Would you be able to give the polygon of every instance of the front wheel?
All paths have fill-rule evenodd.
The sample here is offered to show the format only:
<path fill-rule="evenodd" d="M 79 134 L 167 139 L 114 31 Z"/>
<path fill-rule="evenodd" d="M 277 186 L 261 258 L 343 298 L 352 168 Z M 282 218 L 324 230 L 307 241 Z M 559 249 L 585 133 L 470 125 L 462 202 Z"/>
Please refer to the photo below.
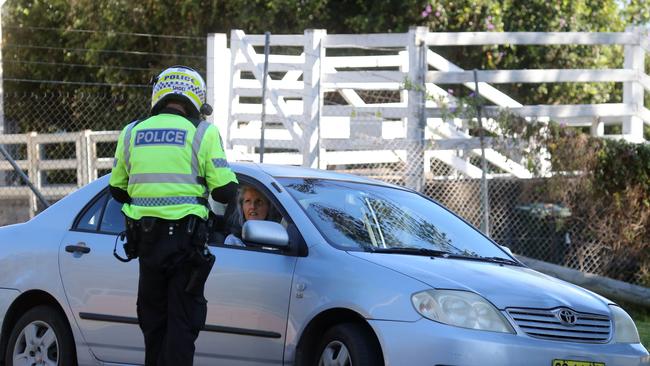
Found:
<path fill-rule="evenodd" d="M 21 316 L 13 328 L 7 346 L 5 357 L 5 365 L 10 366 L 36 365 L 41 366 L 59 366 L 76 365 L 74 350 L 74 341 L 66 319 L 55 308 L 48 306 L 38 306 L 31 309 Z"/>
<path fill-rule="evenodd" d="M 318 348 L 319 356 L 317 366 L 376 366 L 383 365 L 383 361 L 380 348 L 370 330 L 358 323 L 345 323 L 334 326 L 327 331 L 322 339 Z"/>

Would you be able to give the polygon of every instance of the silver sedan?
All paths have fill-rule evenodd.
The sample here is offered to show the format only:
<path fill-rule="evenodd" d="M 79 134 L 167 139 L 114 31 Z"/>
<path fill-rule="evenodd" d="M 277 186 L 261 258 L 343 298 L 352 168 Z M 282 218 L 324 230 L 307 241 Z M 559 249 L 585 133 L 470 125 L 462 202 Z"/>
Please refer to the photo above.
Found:
<path fill-rule="evenodd" d="M 268 365 L 415 366 L 452 365 L 629 366 L 650 365 L 650 357 L 639 341 L 637 330 L 627 313 L 611 301 L 589 291 L 529 269 L 473 227 L 437 203 L 413 191 L 356 176 L 292 167 L 250 164 L 232 164 L 242 184 L 253 186 L 267 198 L 270 206 L 267 220 L 249 220 L 240 228 L 232 218 L 236 201 L 226 206 L 211 204 L 218 223 L 211 236 L 211 249 L 217 259 L 206 286 L 207 322 L 196 343 L 195 365 Z M 120 205 L 109 196 L 107 175 L 69 195 L 27 223 L 0 228 L 0 364 L 11 365 L 142 365 L 144 357 L 143 339 L 136 318 L 137 261 L 121 263 L 114 259 L 114 247 L 120 255 L 124 222 Z M 224 237 L 232 233 L 240 234 L 243 245 L 224 245 Z"/>

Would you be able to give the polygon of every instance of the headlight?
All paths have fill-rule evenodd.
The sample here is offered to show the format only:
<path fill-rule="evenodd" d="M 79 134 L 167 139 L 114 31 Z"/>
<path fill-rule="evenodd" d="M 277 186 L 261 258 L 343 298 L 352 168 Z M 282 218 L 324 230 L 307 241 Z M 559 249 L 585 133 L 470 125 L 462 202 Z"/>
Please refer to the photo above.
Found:
<path fill-rule="evenodd" d="M 613 315 L 614 331 L 614 342 L 619 343 L 640 343 L 639 335 L 633 320 L 623 309 L 619 307 L 614 305 L 609 305 L 610 309 Z"/>
<path fill-rule="evenodd" d="M 417 312 L 423 316 L 432 320 L 450 325 L 466 328 L 480 330 L 484 330 L 507 333 L 515 333 L 512 327 L 506 319 L 494 306 L 478 295 L 467 291 L 445 290 L 428 290 L 417 293 L 412 296 L 412 302 Z"/>

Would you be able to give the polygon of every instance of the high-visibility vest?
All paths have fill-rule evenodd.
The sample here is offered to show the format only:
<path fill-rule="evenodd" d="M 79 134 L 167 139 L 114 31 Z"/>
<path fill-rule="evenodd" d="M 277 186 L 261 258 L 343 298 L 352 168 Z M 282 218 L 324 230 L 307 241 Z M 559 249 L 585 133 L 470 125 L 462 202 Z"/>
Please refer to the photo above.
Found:
<path fill-rule="evenodd" d="M 109 184 L 127 191 L 132 203 L 123 205 L 122 210 L 126 216 L 137 220 L 144 216 L 150 216 L 173 220 L 193 214 L 205 219 L 208 215 L 208 195 L 213 189 L 237 180 L 226 159 L 218 130 L 213 124 L 203 121 L 196 126 L 186 118 L 175 114 L 161 113 L 139 122 L 135 121 L 126 126 L 119 136 L 112 173 Z"/>

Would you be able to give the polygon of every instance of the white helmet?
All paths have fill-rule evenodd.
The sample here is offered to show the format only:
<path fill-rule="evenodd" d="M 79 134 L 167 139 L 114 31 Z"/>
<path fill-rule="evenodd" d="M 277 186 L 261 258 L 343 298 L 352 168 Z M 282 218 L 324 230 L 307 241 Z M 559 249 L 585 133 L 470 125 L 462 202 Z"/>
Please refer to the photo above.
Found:
<path fill-rule="evenodd" d="M 212 107 L 206 103 L 206 83 L 198 72 L 189 67 L 177 65 L 166 69 L 152 80 L 153 88 L 151 100 L 151 112 L 154 114 L 165 105 L 164 101 L 175 100 L 183 102 L 187 105 L 192 107 L 193 111 L 188 111 L 190 116 L 209 115 L 212 113 Z"/>

